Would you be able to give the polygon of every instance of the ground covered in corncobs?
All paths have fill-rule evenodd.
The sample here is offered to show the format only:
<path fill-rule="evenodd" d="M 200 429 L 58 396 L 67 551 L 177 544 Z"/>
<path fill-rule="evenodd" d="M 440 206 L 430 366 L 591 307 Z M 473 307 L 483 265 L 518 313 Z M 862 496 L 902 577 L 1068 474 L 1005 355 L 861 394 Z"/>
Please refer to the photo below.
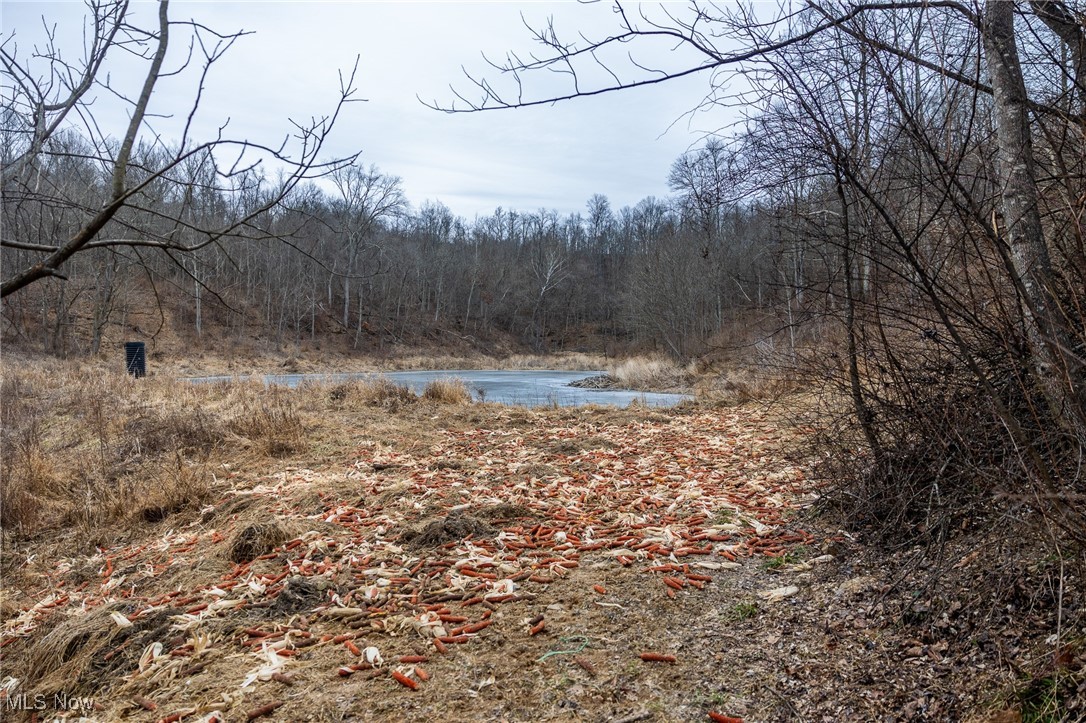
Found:
<path fill-rule="evenodd" d="M 212 497 L 200 509 L 143 511 L 146 525 L 82 556 L 28 556 L 6 601 L 2 645 L 6 715 L 45 720 L 60 715 L 98 720 L 195 721 L 224 720 L 673 721 L 1018 720 L 999 693 L 1038 654 L 1034 640 L 984 607 L 941 607 L 924 624 L 904 624 L 902 611 L 922 596 L 919 549 L 877 558 L 812 508 L 820 493 L 802 444 L 814 429 L 758 404 L 718 410 L 521 409 L 476 405 L 410 407 L 403 422 L 374 433 L 375 422 L 349 414 L 325 416 L 316 443 L 257 465 L 220 465 Z M 86 710 L 56 710 L 53 695 L 73 696 Z M 36 694 L 48 696 L 47 711 L 18 713 Z"/>

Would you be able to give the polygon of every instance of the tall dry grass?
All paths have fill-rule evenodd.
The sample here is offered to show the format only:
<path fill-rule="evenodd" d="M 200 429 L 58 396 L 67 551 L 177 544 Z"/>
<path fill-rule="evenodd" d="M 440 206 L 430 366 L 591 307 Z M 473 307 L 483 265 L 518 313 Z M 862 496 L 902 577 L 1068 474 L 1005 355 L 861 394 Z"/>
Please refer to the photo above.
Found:
<path fill-rule="evenodd" d="M 608 374 L 616 384 L 624 388 L 636 390 L 655 391 L 682 390 L 689 387 L 692 380 L 691 374 L 671 360 L 659 357 L 634 357 L 613 365 L 609 369 Z"/>
<path fill-rule="evenodd" d="M 59 490 L 60 480 L 41 443 L 42 435 L 38 419 L 34 417 L 28 418 L 16 427 L 9 427 L 10 421 L 5 415 L 2 447 L 0 445 L 0 526 L 8 530 L 13 529 L 22 534 L 34 529 L 40 520 L 47 512 L 48 501 L 56 497 Z"/>
<path fill-rule="evenodd" d="M 304 425 L 292 401 L 280 389 L 272 388 L 268 394 L 253 398 L 246 398 L 235 415 L 229 420 L 228 429 L 232 432 L 251 441 L 262 454 L 274 457 L 282 457 L 299 450 L 304 445 Z"/>
<path fill-rule="evenodd" d="M 333 384 L 308 384 L 294 391 L 244 379 L 198 384 L 153 375 L 136 381 L 121 369 L 94 362 L 4 358 L 0 400 L 0 527 L 21 540 L 51 531 L 74 531 L 87 543 L 140 522 L 156 522 L 183 511 L 200 509 L 215 492 L 215 473 L 225 464 L 253 469 L 274 465 L 282 458 L 305 453 L 315 444 L 334 448 L 342 420 L 398 428 L 415 423 L 412 410 L 421 404 L 463 405 L 471 402 L 471 394 L 460 379 L 435 379 L 420 395 L 382 376 Z"/>
<path fill-rule="evenodd" d="M 444 404 L 469 404 L 473 398 L 462 380 L 454 378 L 440 378 L 428 382 L 422 394 L 422 399 L 429 402 Z"/>
<path fill-rule="evenodd" d="M 808 376 L 800 371 L 802 363 L 798 355 L 777 346 L 771 338 L 747 345 L 742 353 L 708 354 L 681 365 L 673 359 L 660 356 L 637 356 L 610 364 L 603 378 L 591 381 L 590 387 L 627 389 L 651 392 L 693 393 L 695 401 L 684 404 L 730 405 L 754 401 L 771 401 L 798 391 L 808 385 Z"/>
<path fill-rule="evenodd" d="M 24 539 L 53 529 L 74 532 L 86 542 L 139 519 L 153 521 L 204 504 L 211 494 L 215 463 L 245 447 L 255 455 L 280 455 L 304 445 L 304 427 L 291 402 L 263 385 L 242 383 L 198 385 L 156 377 L 135 380 L 122 371 L 99 364 L 45 359 L 24 360 L 4 358 L 0 390 L 0 522 L 5 532 Z"/>
<path fill-rule="evenodd" d="M 332 385 L 329 389 L 322 385 L 307 385 L 303 390 L 317 397 L 317 401 L 326 399 L 339 409 L 363 407 L 374 407 L 394 412 L 418 402 L 418 397 L 409 387 L 396 383 L 383 375 L 368 379 L 356 379 Z"/>

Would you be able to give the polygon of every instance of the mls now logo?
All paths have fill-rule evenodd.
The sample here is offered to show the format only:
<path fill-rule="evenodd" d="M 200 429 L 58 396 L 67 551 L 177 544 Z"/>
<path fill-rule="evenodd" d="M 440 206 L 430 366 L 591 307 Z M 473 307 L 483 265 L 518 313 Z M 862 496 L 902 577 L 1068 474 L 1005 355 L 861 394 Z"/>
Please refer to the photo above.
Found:
<path fill-rule="evenodd" d="M 28 694 L 24 693 L 7 696 L 3 703 L 3 709 L 10 711 L 42 711 L 47 709 L 67 711 L 79 711 L 90 710 L 95 706 L 92 698 L 72 696 L 64 692 L 60 692 L 51 697 L 41 694 Z"/>

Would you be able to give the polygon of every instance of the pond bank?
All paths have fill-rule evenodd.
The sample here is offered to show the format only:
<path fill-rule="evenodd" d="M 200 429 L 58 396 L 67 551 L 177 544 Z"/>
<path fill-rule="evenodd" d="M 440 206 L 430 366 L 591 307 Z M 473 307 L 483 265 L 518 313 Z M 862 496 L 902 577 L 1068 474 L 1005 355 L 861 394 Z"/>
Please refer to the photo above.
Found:
<path fill-rule="evenodd" d="M 527 370 L 485 370 L 452 369 L 442 370 L 380 372 L 381 376 L 408 387 L 417 394 L 422 392 L 430 382 L 443 379 L 461 380 L 474 400 L 529 407 L 547 406 L 566 407 L 594 404 L 609 406 L 626 406 L 635 402 L 651 407 L 669 407 L 691 397 L 683 394 L 631 390 L 613 386 L 604 387 L 580 386 L 586 381 L 608 377 L 599 371 Z M 358 379 L 373 379 L 379 375 L 374 372 L 325 374 L 277 374 L 263 375 L 262 380 L 267 385 L 278 385 L 294 388 L 304 384 L 336 384 Z M 248 379 L 253 377 L 214 376 L 187 379 L 199 383 L 209 383 Z"/>
<path fill-rule="evenodd" d="M 662 385 L 649 385 L 647 389 L 637 385 L 631 384 L 608 373 L 601 373 L 571 382 L 569 386 L 581 389 L 602 391 L 615 390 L 640 391 L 652 391 L 656 393 L 681 395 L 688 396 L 693 393 L 689 385 L 670 383 L 666 383 Z"/>

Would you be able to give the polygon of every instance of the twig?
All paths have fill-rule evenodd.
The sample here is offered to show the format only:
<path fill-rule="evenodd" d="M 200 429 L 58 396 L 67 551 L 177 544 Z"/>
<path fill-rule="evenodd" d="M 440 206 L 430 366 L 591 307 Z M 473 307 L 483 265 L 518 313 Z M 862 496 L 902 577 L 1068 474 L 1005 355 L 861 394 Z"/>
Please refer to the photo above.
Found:
<path fill-rule="evenodd" d="M 789 700 L 782 694 L 770 685 L 766 684 L 762 686 L 781 701 L 789 710 L 794 717 L 799 717 L 799 712 Z"/>

